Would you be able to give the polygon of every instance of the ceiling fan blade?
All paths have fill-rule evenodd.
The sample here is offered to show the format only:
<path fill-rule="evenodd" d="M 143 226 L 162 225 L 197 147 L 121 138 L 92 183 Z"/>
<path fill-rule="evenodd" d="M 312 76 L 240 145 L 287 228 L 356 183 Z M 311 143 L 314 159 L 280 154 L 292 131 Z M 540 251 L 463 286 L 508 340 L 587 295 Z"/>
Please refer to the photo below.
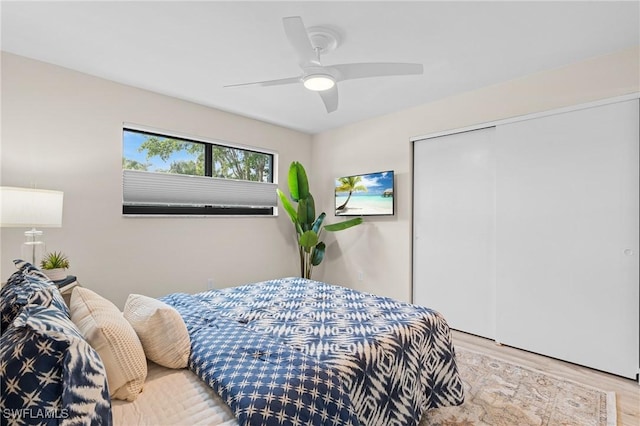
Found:
<path fill-rule="evenodd" d="M 334 85 L 332 88 L 327 90 L 318 92 L 324 103 L 326 108 L 327 112 L 330 113 L 337 110 L 338 104 L 338 94 L 337 85 Z"/>
<path fill-rule="evenodd" d="M 304 67 L 310 65 L 320 65 L 317 54 L 312 45 L 306 29 L 300 16 L 284 17 L 283 21 L 285 33 L 289 41 L 298 55 L 300 67 Z"/>
<path fill-rule="evenodd" d="M 254 86 L 268 86 L 281 85 L 292 84 L 301 82 L 301 77 L 297 76 L 298 77 L 292 77 L 280 79 L 264 81 L 237 84 L 227 85 L 223 87 L 231 87 Z"/>
<path fill-rule="evenodd" d="M 340 76 L 340 80 L 344 80 L 364 78 L 383 76 L 406 75 L 412 75 L 423 74 L 424 69 L 422 64 L 406 63 L 352 63 L 350 64 L 340 64 L 330 66 L 339 72 Z"/>

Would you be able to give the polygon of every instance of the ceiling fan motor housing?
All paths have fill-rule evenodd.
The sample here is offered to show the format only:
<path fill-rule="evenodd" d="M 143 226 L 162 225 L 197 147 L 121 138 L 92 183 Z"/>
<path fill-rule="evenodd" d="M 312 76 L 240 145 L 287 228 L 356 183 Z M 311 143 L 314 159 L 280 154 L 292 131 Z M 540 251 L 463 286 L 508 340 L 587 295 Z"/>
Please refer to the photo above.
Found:
<path fill-rule="evenodd" d="M 320 26 L 306 28 L 313 48 L 320 54 L 325 54 L 337 48 L 340 41 L 340 36 L 338 32 L 329 28 Z"/>

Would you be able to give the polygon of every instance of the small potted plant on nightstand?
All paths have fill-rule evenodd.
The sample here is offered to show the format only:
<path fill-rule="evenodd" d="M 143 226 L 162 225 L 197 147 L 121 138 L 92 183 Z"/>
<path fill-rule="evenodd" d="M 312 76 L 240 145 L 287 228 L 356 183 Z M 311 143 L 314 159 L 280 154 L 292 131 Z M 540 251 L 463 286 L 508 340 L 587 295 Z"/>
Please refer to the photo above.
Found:
<path fill-rule="evenodd" d="M 61 280 L 67 277 L 66 269 L 69 268 L 69 261 L 67 257 L 61 252 L 57 252 L 53 252 L 47 253 L 41 262 L 41 267 L 43 271 L 47 276 L 50 280 L 55 281 Z"/>

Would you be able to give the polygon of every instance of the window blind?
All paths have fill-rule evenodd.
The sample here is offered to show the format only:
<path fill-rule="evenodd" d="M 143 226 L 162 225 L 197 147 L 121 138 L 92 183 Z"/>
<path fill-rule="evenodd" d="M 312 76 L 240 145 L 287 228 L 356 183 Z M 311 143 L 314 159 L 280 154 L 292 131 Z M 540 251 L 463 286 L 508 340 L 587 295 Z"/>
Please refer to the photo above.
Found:
<path fill-rule="evenodd" d="M 207 206 L 260 208 L 277 206 L 277 196 L 276 192 L 277 184 L 271 183 L 186 175 L 130 170 L 123 170 L 123 205 L 169 206 Z"/>

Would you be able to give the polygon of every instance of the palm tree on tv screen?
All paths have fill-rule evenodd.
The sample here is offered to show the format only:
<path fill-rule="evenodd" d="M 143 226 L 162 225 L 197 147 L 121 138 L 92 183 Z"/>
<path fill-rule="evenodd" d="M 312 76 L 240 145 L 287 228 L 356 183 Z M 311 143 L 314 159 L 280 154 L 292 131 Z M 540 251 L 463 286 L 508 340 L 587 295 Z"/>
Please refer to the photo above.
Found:
<path fill-rule="evenodd" d="M 348 196 L 346 201 L 340 206 L 335 209 L 337 210 L 344 210 L 346 207 L 353 193 L 357 191 L 362 191 L 367 192 L 367 187 L 359 183 L 363 180 L 361 176 L 352 176 L 348 177 L 339 178 L 340 186 L 336 186 L 335 192 L 348 192 Z"/>

